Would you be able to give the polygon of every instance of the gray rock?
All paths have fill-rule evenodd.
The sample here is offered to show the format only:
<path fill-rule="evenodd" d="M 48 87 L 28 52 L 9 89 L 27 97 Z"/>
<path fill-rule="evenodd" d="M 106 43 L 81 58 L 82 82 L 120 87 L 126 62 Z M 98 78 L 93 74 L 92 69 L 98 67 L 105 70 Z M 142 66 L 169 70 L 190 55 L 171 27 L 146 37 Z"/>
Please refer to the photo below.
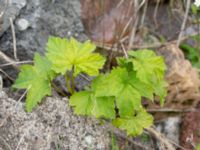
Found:
<path fill-rule="evenodd" d="M 66 37 L 68 38 L 72 36 L 76 37 L 78 40 L 82 41 L 87 39 L 86 35 L 85 35 L 83 26 L 81 20 L 80 16 L 81 16 L 80 4 L 79 0 L 27 0 L 26 5 L 19 13 L 19 9 L 17 12 L 16 18 L 14 22 L 15 24 L 15 28 L 17 44 L 17 55 L 20 61 L 23 60 L 32 60 L 35 52 L 39 52 L 40 54 L 44 54 L 47 40 L 49 36 L 53 36 Z M 0 50 L 9 56 L 13 58 L 13 41 L 12 34 L 10 29 L 4 32 L 4 33 L 0 39 Z M 18 0 L 12 0 L 15 5 L 15 7 L 20 8 L 25 5 L 24 1 Z M 16 71 L 11 68 L 6 68 L 6 71 L 11 77 L 16 78 Z M 25 24 L 20 22 L 21 18 L 27 21 Z M 9 21 L 8 15 L 3 16 Z M 5 86 L 10 86 L 9 83 L 5 83 Z M 16 2 L 23 4 L 17 6 Z M 80 87 L 83 88 L 83 86 Z"/>
<path fill-rule="evenodd" d="M 81 13 L 79 0 L 40 0 L 27 0 L 27 4 L 20 13 L 19 17 L 16 19 L 24 18 L 29 24 L 27 29 L 26 25 L 26 32 L 20 30 L 20 28 L 16 28 L 16 34 L 18 54 L 20 60 L 32 59 L 34 52 L 38 52 L 44 54 L 46 43 L 49 36 L 56 36 L 65 37 L 76 36 L 80 40 L 84 40 L 87 38 L 84 33 L 84 29 L 80 17 Z M 12 36 L 9 30 L 1 37 L 0 42 L 0 49 L 11 56 L 13 55 L 11 50 L 12 48 Z M 18 21 L 15 21 L 16 25 L 18 26 Z"/>
<path fill-rule="evenodd" d="M 35 150 L 55 150 L 56 148 L 66 150 L 76 150 L 91 149 L 100 150 L 109 149 L 109 143 L 110 139 L 107 130 L 104 126 L 100 125 L 96 119 L 77 116 L 74 115 L 71 109 L 68 104 L 68 98 L 53 98 L 49 97 L 39 106 L 31 113 L 26 113 L 24 110 L 24 105 L 22 102 L 18 102 L 10 98 L 3 92 L 0 96 L 0 149 L 15 149 L 26 150 L 30 149 Z"/>
<path fill-rule="evenodd" d="M 81 21 L 81 13 L 80 4 L 79 0 L 27 0 L 26 5 L 19 13 L 15 20 L 15 28 L 17 44 L 17 53 L 19 60 L 29 60 L 33 59 L 33 56 L 36 51 L 44 55 L 47 40 L 49 36 L 53 36 L 66 37 L 68 38 L 72 36 L 76 37 L 80 41 L 86 40 L 87 38 L 84 32 L 84 28 Z M 13 42 L 11 30 L 10 29 L 5 32 L 0 39 L 0 50 L 6 54 L 11 57 L 13 56 Z M 16 73 L 13 68 L 9 69 L 9 67 L 6 71 L 11 77 L 16 78 Z M 11 0 L 15 3 L 23 3 L 20 5 L 14 5 L 20 8 L 25 5 L 24 1 L 18 0 Z M 83 83 L 76 79 L 82 90 L 85 84 L 81 85 Z M 5 84 L 9 87 L 10 85 Z M 4 17 L 8 19 L 5 15 Z"/>
<path fill-rule="evenodd" d="M 21 9 L 26 6 L 26 0 L 7 0 L 8 4 L 6 6 L 6 0 L 0 0 L 0 12 L 4 12 L 2 23 L 1 29 L 0 32 L 0 38 L 4 32 L 10 27 L 10 23 L 9 19 L 12 18 L 14 21 L 15 19 L 19 14 Z"/>

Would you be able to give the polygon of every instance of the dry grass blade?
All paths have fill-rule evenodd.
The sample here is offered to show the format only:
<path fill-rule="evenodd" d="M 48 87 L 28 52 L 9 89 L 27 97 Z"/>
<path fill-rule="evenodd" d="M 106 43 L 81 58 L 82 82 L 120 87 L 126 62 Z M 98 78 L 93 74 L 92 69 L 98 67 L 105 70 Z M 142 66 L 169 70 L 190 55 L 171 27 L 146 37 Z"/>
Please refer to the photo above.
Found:
<path fill-rule="evenodd" d="M 26 90 L 20 97 L 17 101 L 17 103 L 15 105 L 15 109 L 16 109 L 19 103 L 25 96 L 30 88 L 29 86 Z"/>
<path fill-rule="evenodd" d="M 123 44 L 121 42 L 121 46 L 124 53 L 125 58 L 128 58 L 128 55 L 125 48 Z"/>
<path fill-rule="evenodd" d="M 18 70 L 19 70 L 19 67 L 15 64 L 15 60 L 14 60 L 11 58 L 7 56 L 7 55 L 0 51 L 0 59 L 1 59 L 9 63 L 13 63 L 13 67 Z"/>
<path fill-rule="evenodd" d="M 146 3 L 144 5 L 143 11 L 141 19 L 140 27 L 142 27 L 144 24 L 144 22 L 146 15 L 148 4 L 148 0 L 146 0 Z"/>
<path fill-rule="evenodd" d="M 9 80 L 13 81 L 15 80 L 6 73 L 6 72 L 1 69 L 0 68 L 0 72 L 2 72 Z"/>
<path fill-rule="evenodd" d="M 157 0 L 156 5 L 154 12 L 154 13 L 153 17 L 156 28 L 158 27 L 157 18 L 157 14 L 160 2 L 160 0 Z"/>
<path fill-rule="evenodd" d="M 133 26 L 130 37 L 128 46 L 128 50 L 129 48 L 130 50 L 133 45 L 135 37 L 137 25 L 138 25 L 138 19 L 139 21 L 138 17 L 138 13 L 139 9 L 137 8 L 139 8 L 139 4 L 137 0 L 135 0 L 134 3 L 134 8 L 132 8 L 136 11 L 134 12 L 136 16 L 135 19 L 134 17 L 135 21 L 134 26 Z"/>
<path fill-rule="evenodd" d="M 0 93 L 2 91 L 3 87 L 3 80 L 1 76 L 0 77 Z"/>

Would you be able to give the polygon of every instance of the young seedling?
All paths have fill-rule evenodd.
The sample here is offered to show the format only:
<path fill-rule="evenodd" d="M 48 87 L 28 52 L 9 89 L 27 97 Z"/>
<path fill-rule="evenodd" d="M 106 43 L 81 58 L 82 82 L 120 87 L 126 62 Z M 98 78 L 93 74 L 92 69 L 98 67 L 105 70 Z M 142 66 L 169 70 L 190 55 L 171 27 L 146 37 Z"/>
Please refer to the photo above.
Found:
<path fill-rule="evenodd" d="M 153 101 L 155 95 L 159 97 L 161 105 L 163 105 L 166 94 L 166 87 L 167 85 L 164 79 L 164 75 L 166 67 L 163 59 L 161 56 L 157 56 L 153 51 L 149 50 L 130 51 L 127 58 L 121 57 L 117 58 L 118 66 L 113 68 L 110 72 L 100 74 L 99 71 L 103 66 L 105 62 L 105 58 L 98 53 L 94 53 L 95 45 L 88 41 L 81 43 L 73 38 L 69 40 L 56 37 L 50 37 L 47 44 L 47 50 L 46 57 L 42 57 L 36 53 L 34 59 L 34 65 L 24 65 L 21 67 L 21 71 L 18 78 L 13 86 L 16 88 L 27 89 L 26 109 L 29 113 L 46 95 L 51 95 L 51 81 L 59 75 L 65 76 L 67 89 L 72 95 L 69 101 L 69 105 L 73 107 L 75 114 L 80 115 L 95 116 L 93 117 L 108 119 L 113 123 L 113 125 L 123 130 L 126 130 L 128 135 L 136 136 L 142 133 L 144 128 L 150 127 L 153 123 L 153 118 L 143 107 L 141 100 L 144 97 L 152 101 Z M 76 92 L 75 89 L 74 79 L 81 73 L 85 73 L 91 76 L 96 76 L 89 87 L 82 91 Z"/>
<path fill-rule="evenodd" d="M 30 113 L 36 105 L 41 102 L 42 98 L 48 95 L 51 95 L 51 81 L 55 78 L 60 75 L 64 75 L 66 78 L 66 84 L 68 89 L 71 94 L 73 94 L 75 87 L 74 83 L 74 79 L 78 74 L 82 72 L 92 76 L 99 75 L 99 70 L 104 66 L 105 58 L 99 54 L 93 52 L 96 46 L 89 41 L 84 42 L 86 43 L 81 43 L 72 38 L 69 40 L 56 37 L 50 37 L 47 44 L 47 50 L 46 57 L 43 57 L 36 53 L 34 59 L 34 65 L 22 65 L 20 74 L 19 74 L 18 78 L 13 86 L 15 88 L 24 89 L 28 89 L 26 100 L 26 110 Z"/>

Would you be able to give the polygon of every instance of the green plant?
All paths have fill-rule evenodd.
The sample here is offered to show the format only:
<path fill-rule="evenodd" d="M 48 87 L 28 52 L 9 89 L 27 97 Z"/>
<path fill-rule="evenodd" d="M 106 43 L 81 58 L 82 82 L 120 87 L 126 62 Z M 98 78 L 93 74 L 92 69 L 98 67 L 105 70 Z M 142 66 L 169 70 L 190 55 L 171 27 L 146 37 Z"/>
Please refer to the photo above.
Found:
<path fill-rule="evenodd" d="M 82 44 L 72 38 L 71 40 L 63 39 L 55 37 L 50 37 L 47 44 L 47 50 L 46 57 L 42 57 L 37 53 L 35 54 L 34 59 L 34 65 L 24 65 L 21 67 L 21 71 L 18 78 L 13 86 L 15 88 L 23 89 L 27 89 L 26 108 L 27 112 L 31 112 L 34 107 L 41 101 L 43 97 L 47 95 L 51 95 L 51 87 L 52 81 L 56 76 L 60 75 L 64 75 L 66 78 L 66 84 L 71 95 L 74 91 L 74 78 L 81 72 L 87 73 L 89 75 L 94 76 L 99 74 L 99 69 L 104 65 L 105 59 L 100 55 L 92 52 L 95 50 L 95 45 L 94 45 L 88 41 Z"/>
<path fill-rule="evenodd" d="M 200 150 L 200 143 L 198 143 L 195 148 L 195 150 Z"/>
<path fill-rule="evenodd" d="M 116 137 L 112 132 L 111 137 L 111 150 L 119 150 L 119 148 Z"/>
<path fill-rule="evenodd" d="M 13 86 L 15 88 L 23 89 L 27 89 L 26 106 L 26 110 L 29 112 L 33 110 L 31 109 L 37 105 L 37 103 L 41 102 L 42 98 L 47 95 L 51 95 L 51 83 L 50 85 L 51 80 L 55 77 L 55 73 L 51 70 L 51 63 L 47 58 L 43 57 L 42 57 L 37 53 L 36 52 L 34 59 L 34 66 L 30 65 L 24 65 L 21 67 L 21 71 L 18 77 L 18 78 Z"/>
<path fill-rule="evenodd" d="M 190 36 L 190 41 L 191 39 L 193 43 L 195 43 L 197 43 L 192 45 L 194 46 L 189 45 L 191 44 L 183 43 L 181 44 L 180 47 L 184 53 L 186 58 L 190 61 L 193 66 L 197 68 L 200 68 L 200 36 L 198 35 L 194 35 L 196 36 Z"/>
<path fill-rule="evenodd" d="M 47 44 L 47 50 L 46 57 L 41 57 L 39 54 L 35 54 L 34 62 L 34 66 L 30 65 L 25 65 L 21 67 L 21 71 L 18 78 L 13 86 L 16 88 L 27 88 L 26 110 L 29 112 L 39 103 L 44 96 L 51 94 L 51 82 L 57 75 L 64 75 L 66 78 L 66 83 L 69 91 L 72 95 L 69 101 L 69 105 L 73 107 L 75 114 L 94 116 L 98 118 L 110 119 L 115 126 L 121 129 L 126 130 L 128 135 L 138 135 L 142 133 L 144 128 L 149 127 L 153 122 L 153 118 L 142 106 L 141 98 L 144 97 L 153 101 L 155 95 L 159 97 L 161 105 L 164 103 L 164 98 L 166 95 L 166 83 L 164 79 L 164 74 L 166 67 L 162 57 L 157 55 L 152 51 L 148 50 L 130 51 L 128 58 L 121 57 L 117 58 L 118 66 L 113 68 L 110 73 L 99 74 L 99 69 L 101 69 L 105 62 L 105 58 L 99 54 L 93 52 L 95 49 L 95 45 L 88 41 L 84 43 L 80 43 L 74 39 L 69 40 L 56 37 L 50 37 Z M 91 86 L 85 88 L 85 90 L 78 92 L 75 91 L 74 78 L 80 73 L 85 73 L 91 76 L 96 76 L 96 78 L 92 81 Z"/>
<path fill-rule="evenodd" d="M 200 61 L 199 54 L 198 50 L 199 52 L 198 48 L 193 47 L 188 44 L 184 43 L 180 45 L 180 47 L 183 51 L 185 55 L 185 56 L 189 61 L 190 59 L 191 64 L 195 67 L 200 68 Z"/>

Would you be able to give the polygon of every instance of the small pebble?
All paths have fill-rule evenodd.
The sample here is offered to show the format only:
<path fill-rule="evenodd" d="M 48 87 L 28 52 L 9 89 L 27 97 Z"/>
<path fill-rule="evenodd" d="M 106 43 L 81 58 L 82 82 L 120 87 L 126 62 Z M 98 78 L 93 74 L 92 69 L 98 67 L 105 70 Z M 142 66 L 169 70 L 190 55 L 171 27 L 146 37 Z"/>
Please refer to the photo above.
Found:
<path fill-rule="evenodd" d="M 92 136 L 88 135 L 90 136 L 86 136 L 85 138 L 85 142 L 89 145 L 91 145 L 93 141 Z"/>
<path fill-rule="evenodd" d="M 18 19 L 16 23 L 19 30 L 22 31 L 26 30 L 29 26 L 29 24 L 28 20 L 21 18 L 23 19 Z"/>
<path fill-rule="evenodd" d="M 74 36 L 75 37 L 77 38 L 79 35 L 78 33 L 75 33 Z"/>
<path fill-rule="evenodd" d="M 73 35 L 72 34 L 71 31 L 68 31 L 67 34 L 69 37 Z"/>

